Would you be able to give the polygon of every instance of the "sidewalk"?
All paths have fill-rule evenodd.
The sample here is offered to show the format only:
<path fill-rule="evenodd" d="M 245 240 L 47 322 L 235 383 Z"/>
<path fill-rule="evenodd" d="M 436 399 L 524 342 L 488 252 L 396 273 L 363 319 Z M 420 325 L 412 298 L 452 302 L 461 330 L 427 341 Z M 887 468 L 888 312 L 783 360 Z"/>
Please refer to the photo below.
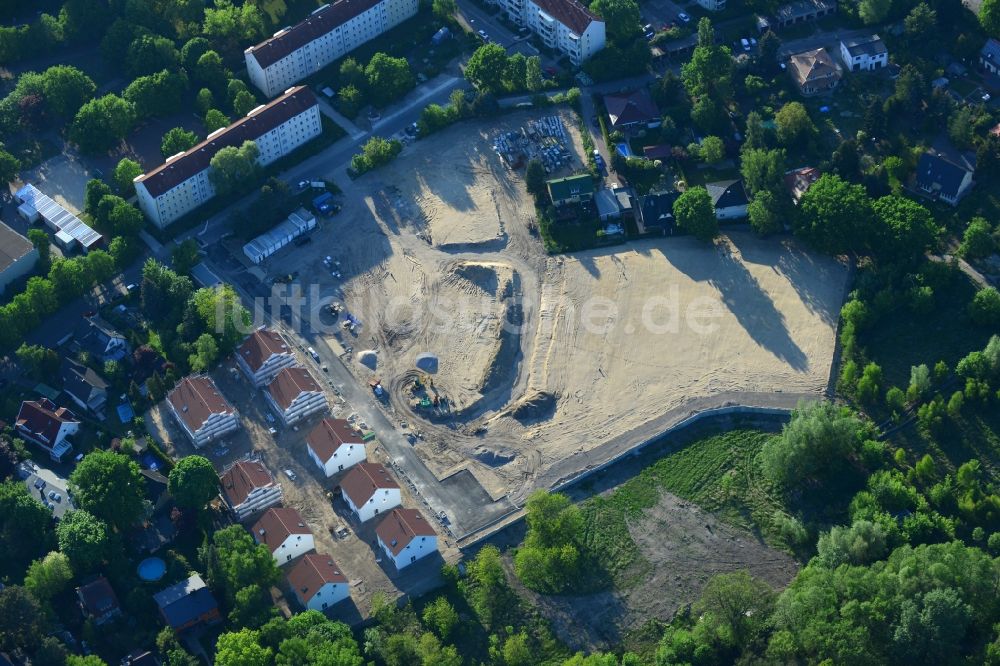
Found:
<path fill-rule="evenodd" d="M 368 133 L 358 127 L 350 120 L 341 114 L 326 100 L 318 96 L 317 98 L 321 111 L 337 124 L 347 131 L 353 140 L 359 140 Z"/>

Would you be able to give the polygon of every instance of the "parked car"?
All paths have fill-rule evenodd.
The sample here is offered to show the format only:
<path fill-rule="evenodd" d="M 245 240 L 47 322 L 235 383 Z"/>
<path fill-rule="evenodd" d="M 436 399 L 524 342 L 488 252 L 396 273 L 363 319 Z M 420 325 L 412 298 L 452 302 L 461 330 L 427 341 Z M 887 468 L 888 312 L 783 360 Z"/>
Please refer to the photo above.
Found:
<path fill-rule="evenodd" d="M 481 29 L 477 31 L 477 33 L 481 39 L 485 42 L 489 43 L 490 41 L 489 35 L 485 32 L 486 31 Z"/>
<path fill-rule="evenodd" d="M 681 11 L 678 15 L 678 19 L 685 23 L 689 23 L 691 19 L 691 17 L 687 14 Z"/>
<path fill-rule="evenodd" d="M 282 471 L 290 480 L 295 481 L 297 480 L 297 476 L 294 471 L 290 469 L 286 469 Z"/>
<path fill-rule="evenodd" d="M 750 50 L 750 42 L 745 38 L 741 38 L 740 42 L 742 47 L 745 52 L 749 52 Z"/>

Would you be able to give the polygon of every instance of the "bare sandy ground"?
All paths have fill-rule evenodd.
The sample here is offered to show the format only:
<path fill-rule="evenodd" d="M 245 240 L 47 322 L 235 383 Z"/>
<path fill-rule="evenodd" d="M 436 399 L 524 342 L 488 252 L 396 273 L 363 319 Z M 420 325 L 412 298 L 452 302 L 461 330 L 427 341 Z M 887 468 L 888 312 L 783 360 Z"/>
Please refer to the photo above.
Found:
<path fill-rule="evenodd" d="M 711 246 L 686 238 L 645 241 L 610 251 L 593 251 L 551 261 L 541 293 L 535 351 L 526 364 L 530 396 L 540 392 L 555 397 L 556 405 L 550 419 L 526 425 L 501 413 L 491 421 L 491 428 L 515 435 L 540 452 L 539 468 L 566 455 L 635 428 L 694 397 L 734 391 L 820 393 L 827 384 L 833 354 L 836 317 L 842 299 L 846 269 L 836 261 L 813 256 L 777 240 L 761 240 L 748 233 L 732 233 Z"/>
<path fill-rule="evenodd" d="M 786 238 L 760 239 L 748 232 L 730 231 L 712 245 L 684 237 L 649 240 L 571 255 L 548 257 L 529 228 L 535 214 L 520 173 L 507 169 L 490 147 L 497 132 L 520 128 L 530 118 L 557 113 L 551 109 L 513 114 L 496 120 L 463 123 L 407 147 L 395 162 L 349 183 L 339 175 L 345 195 L 343 212 L 325 224 L 313 245 L 294 250 L 272 273 L 294 268 L 343 301 L 364 324 L 344 341 L 355 349 L 350 364 L 362 382 L 377 376 L 390 391 L 390 406 L 398 418 L 417 423 L 427 437 L 417 450 L 439 476 L 467 467 L 494 496 L 507 491 L 516 500 L 538 485 L 552 485 L 546 474 L 554 465 L 630 432 L 645 436 L 657 415 L 711 397 L 745 392 L 819 395 L 827 385 L 847 270 L 837 260 L 811 255 Z M 417 355 L 430 352 L 439 358 L 438 372 L 430 377 L 445 406 L 434 410 L 414 408 L 411 391 Z M 326 254 L 341 262 L 342 280 L 331 279 L 320 263 Z M 580 156 L 583 150 L 573 115 L 563 110 L 564 123 Z M 378 362 L 365 367 L 356 358 L 361 350 L 373 350 Z"/>

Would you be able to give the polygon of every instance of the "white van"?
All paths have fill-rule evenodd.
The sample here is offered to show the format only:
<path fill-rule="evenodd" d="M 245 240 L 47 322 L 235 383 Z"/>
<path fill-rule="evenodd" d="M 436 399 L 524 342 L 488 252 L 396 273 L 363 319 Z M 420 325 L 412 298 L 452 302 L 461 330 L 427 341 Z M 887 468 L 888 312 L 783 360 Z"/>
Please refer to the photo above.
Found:
<path fill-rule="evenodd" d="M 318 362 L 320 358 L 318 354 L 314 348 L 310 346 L 307 350 L 309 354 L 314 360 Z"/>

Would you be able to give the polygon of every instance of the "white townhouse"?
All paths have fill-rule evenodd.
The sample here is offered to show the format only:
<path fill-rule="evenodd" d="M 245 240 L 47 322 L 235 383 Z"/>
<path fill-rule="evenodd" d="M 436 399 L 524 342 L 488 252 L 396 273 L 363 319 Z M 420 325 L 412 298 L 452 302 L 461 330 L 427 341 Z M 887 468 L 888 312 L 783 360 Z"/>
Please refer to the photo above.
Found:
<path fill-rule="evenodd" d="M 313 532 L 304 522 L 299 513 L 293 508 L 275 508 L 268 509 L 252 528 L 252 534 L 257 543 L 266 545 L 279 566 L 315 549 Z"/>
<path fill-rule="evenodd" d="M 288 89 L 283 95 L 265 105 L 259 106 L 229 126 L 215 131 L 203 141 L 189 150 L 167 158 L 164 164 L 134 179 L 138 202 L 141 209 L 157 227 L 163 228 L 214 197 L 215 191 L 209 177 L 211 159 L 224 147 L 240 147 L 246 140 L 254 141 L 259 149 L 258 165 L 265 166 L 288 154 L 303 144 L 321 134 L 322 126 L 318 102 L 310 90 L 302 86 Z"/>
<path fill-rule="evenodd" d="M 205 375 L 184 377 L 167 396 L 167 403 L 174 416 L 196 448 L 201 448 L 212 441 L 236 430 L 240 427 L 238 412 L 220 393 L 212 379 Z"/>
<path fill-rule="evenodd" d="M 255 386 L 259 388 L 268 385 L 282 369 L 296 364 L 295 358 L 289 345 L 277 331 L 261 327 L 253 332 L 240 346 L 236 352 L 237 362 L 239 366 Z"/>
<path fill-rule="evenodd" d="M 280 503 L 283 497 L 281 485 L 276 482 L 272 474 L 259 461 L 241 460 L 226 468 L 220 477 L 223 499 L 239 521 L 251 515 Z"/>
<path fill-rule="evenodd" d="M 313 414 L 326 410 L 328 406 L 324 392 L 308 371 L 304 367 L 296 366 L 282 369 L 269 384 L 265 394 L 272 407 L 278 414 L 285 425 L 289 426 Z"/>
<path fill-rule="evenodd" d="M 27 401 L 23 402 L 15 422 L 15 432 L 23 438 L 36 444 L 44 449 L 55 462 L 62 461 L 73 449 L 68 437 L 75 434 L 79 431 L 81 423 L 72 411 L 64 407 L 58 407 L 45 397 L 38 401 Z"/>
<path fill-rule="evenodd" d="M 395 508 L 379 524 L 376 529 L 377 540 L 384 553 L 393 563 L 398 571 L 421 559 L 437 551 L 437 536 L 435 530 L 417 509 Z"/>
<path fill-rule="evenodd" d="M 250 81 L 269 98 L 322 69 L 364 43 L 380 35 L 416 14 L 418 9 L 418 0 L 339 0 L 316 9 L 308 18 L 293 26 L 284 28 L 265 41 L 246 49 L 244 54 Z"/>
<path fill-rule="evenodd" d="M 307 454 L 324 473 L 327 478 L 341 471 L 366 460 L 366 452 L 365 445 L 359 433 L 353 429 L 348 421 L 327 417 L 315 426 L 306 437 Z"/>
<path fill-rule="evenodd" d="M 845 66 L 848 71 L 871 71 L 888 66 L 888 49 L 877 33 L 861 37 L 848 39 L 840 41 L 840 54 Z"/>
<path fill-rule="evenodd" d="M 400 487 L 393 477 L 389 475 L 384 466 L 376 463 L 362 462 L 353 467 L 340 483 L 345 501 L 361 522 L 365 522 L 378 515 L 401 505 L 401 494 Z"/>
<path fill-rule="evenodd" d="M 287 580 L 298 601 L 308 610 L 324 611 L 329 607 L 349 597 L 348 579 L 329 555 L 313 553 L 306 555 L 292 567 L 287 576 Z"/>
<path fill-rule="evenodd" d="M 500 5 L 511 20 L 537 35 L 547 47 L 555 49 L 567 55 L 573 64 L 578 66 L 584 61 L 605 47 L 606 37 L 605 22 L 592 13 L 586 6 L 577 0 L 500 0 Z"/>

